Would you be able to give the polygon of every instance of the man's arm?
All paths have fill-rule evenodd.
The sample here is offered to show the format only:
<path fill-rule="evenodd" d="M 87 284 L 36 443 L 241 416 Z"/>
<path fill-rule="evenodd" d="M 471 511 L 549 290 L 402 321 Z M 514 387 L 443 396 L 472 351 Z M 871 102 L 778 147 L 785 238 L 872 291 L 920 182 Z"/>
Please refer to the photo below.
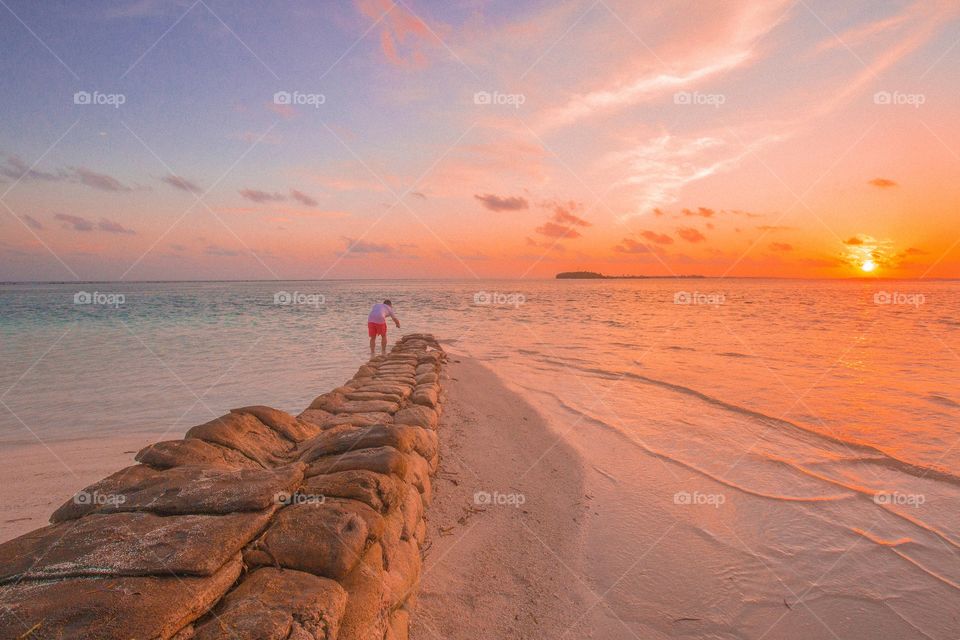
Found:
<path fill-rule="evenodd" d="M 389 309 L 389 315 L 393 320 L 395 324 L 395 325 L 398 329 L 400 328 L 400 324 L 399 320 L 393 310 L 393 309 L 388 307 Z"/>

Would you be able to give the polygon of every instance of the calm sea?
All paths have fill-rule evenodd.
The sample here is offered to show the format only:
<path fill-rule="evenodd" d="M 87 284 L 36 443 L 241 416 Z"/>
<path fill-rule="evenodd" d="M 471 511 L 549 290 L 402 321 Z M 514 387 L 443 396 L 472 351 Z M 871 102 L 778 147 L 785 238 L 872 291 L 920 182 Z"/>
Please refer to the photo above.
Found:
<path fill-rule="evenodd" d="M 596 472 L 590 490 L 618 507 L 595 525 L 586 524 L 587 541 L 607 541 L 603 566 L 630 566 L 637 552 L 610 540 L 657 539 L 659 522 L 675 522 L 666 545 L 686 544 L 695 557 L 711 558 L 699 576 L 664 567 L 655 585 L 640 576 L 610 577 L 612 608 L 656 620 L 658 607 L 669 609 L 684 598 L 683 583 L 696 579 L 710 599 L 696 614 L 713 632 L 731 625 L 750 630 L 741 637 L 759 637 L 768 618 L 793 600 L 810 600 L 812 638 L 823 635 L 815 620 L 849 615 L 836 598 L 854 599 L 880 628 L 905 630 L 899 637 L 947 637 L 951 623 L 931 611 L 957 610 L 960 564 L 960 283 L 953 281 L 686 280 L 544 281 L 358 281 L 312 282 L 23 284 L 0 285 L 0 445 L 166 430 L 172 437 L 233 407 L 260 403 L 298 412 L 316 395 L 344 382 L 367 355 L 366 315 L 372 303 L 390 297 L 406 331 L 432 331 L 454 352 L 480 358 L 535 405 Z M 671 632 L 649 622 L 652 637 Z"/>

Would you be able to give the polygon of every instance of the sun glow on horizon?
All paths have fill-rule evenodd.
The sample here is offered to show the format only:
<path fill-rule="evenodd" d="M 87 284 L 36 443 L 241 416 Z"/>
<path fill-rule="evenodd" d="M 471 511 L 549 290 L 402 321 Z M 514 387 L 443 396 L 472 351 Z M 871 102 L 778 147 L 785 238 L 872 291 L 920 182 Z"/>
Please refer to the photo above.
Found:
<path fill-rule="evenodd" d="M 876 263 L 872 260 L 867 260 L 861 264 L 861 271 L 868 273 L 873 272 L 877 267 Z"/>

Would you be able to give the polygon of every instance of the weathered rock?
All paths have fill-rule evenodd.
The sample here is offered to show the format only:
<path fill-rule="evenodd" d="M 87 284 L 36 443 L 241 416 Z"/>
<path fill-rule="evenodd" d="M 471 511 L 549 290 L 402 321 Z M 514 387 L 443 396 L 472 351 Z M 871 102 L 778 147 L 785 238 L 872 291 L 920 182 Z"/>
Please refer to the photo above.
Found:
<path fill-rule="evenodd" d="M 193 640 L 336 640 L 347 599 L 346 591 L 335 581 L 294 570 L 265 567 L 253 571 L 232 591 L 228 593 L 212 613 L 197 624 Z"/>
<path fill-rule="evenodd" d="M 404 603 L 419 582 L 422 564 L 418 545 L 412 540 L 401 540 L 391 544 L 384 544 L 384 572 L 385 592 L 389 609 L 395 609 Z"/>
<path fill-rule="evenodd" d="M 439 380 L 437 374 L 433 372 L 429 372 L 418 375 L 415 379 L 417 385 L 432 383 L 437 383 Z"/>
<path fill-rule="evenodd" d="M 384 412 L 364 413 L 346 413 L 334 415 L 324 411 L 322 413 L 328 417 L 316 416 L 313 415 L 321 412 L 321 410 L 307 410 L 301 414 L 301 418 L 307 420 L 314 422 L 326 430 L 335 427 L 343 425 L 365 426 L 375 424 L 386 424 L 394 422 L 393 415 Z"/>
<path fill-rule="evenodd" d="M 87 576 L 212 575 L 239 552 L 244 545 L 259 534 L 269 520 L 272 511 L 256 513 L 242 513 L 218 516 L 194 515 L 160 517 L 150 513 L 122 513 L 88 516 L 76 522 L 63 522 L 42 528 L 0 545 L 0 583 L 17 579 L 42 579 Z"/>
<path fill-rule="evenodd" d="M 437 428 L 439 416 L 433 408 L 421 405 L 411 405 L 402 409 L 394 414 L 394 423 L 399 424 L 405 424 L 418 426 L 434 430 Z"/>
<path fill-rule="evenodd" d="M 395 413 L 399 408 L 398 403 L 389 401 L 375 400 L 345 400 L 343 403 L 329 410 L 336 414 L 345 413 L 363 413 L 378 412 Z"/>
<path fill-rule="evenodd" d="M 423 520 L 424 506 L 417 488 L 409 484 L 405 484 L 406 487 L 401 508 L 401 512 L 403 517 L 403 525 L 401 535 L 401 539 L 409 539 L 415 537 L 419 525 Z"/>
<path fill-rule="evenodd" d="M 418 365 L 416 369 L 416 375 L 421 375 L 427 373 L 436 373 L 438 369 L 437 364 L 433 363 L 424 363 Z"/>
<path fill-rule="evenodd" d="M 412 382 L 415 380 L 415 374 L 414 370 L 407 371 L 391 370 L 386 371 L 380 371 L 374 376 L 374 380 L 390 380 L 403 383 Z"/>
<path fill-rule="evenodd" d="M 384 640 L 409 640 L 409 634 L 410 614 L 405 609 L 401 608 L 390 613 L 389 624 Z"/>
<path fill-rule="evenodd" d="M 306 477 L 356 469 L 362 469 L 390 475 L 395 475 L 401 478 L 406 477 L 408 463 L 405 455 L 392 447 L 384 446 L 347 452 L 342 454 L 321 457 L 309 464 L 305 473 Z"/>
<path fill-rule="evenodd" d="M 304 467 L 301 462 L 272 469 L 227 469 L 219 467 L 182 466 L 158 471 L 142 465 L 127 468 L 81 491 L 51 515 L 51 523 L 78 518 L 91 513 L 107 513 L 141 511 L 162 514 L 222 514 L 246 511 L 262 511 L 276 504 L 276 494 L 291 491 L 302 482 Z"/>
<path fill-rule="evenodd" d="M 297 418 L 315 425 L 322 429 L 326 423 L 334 414 L 321 409 L 306 409 L 297 416 Z"/>
<path fill-rule="evenodd" d="M 408 486 L 402 483 L 395 477 L 360 469 L 315 476 L 307 479 L 300 490 L 303 494 L 352 499 L 363 502 L 378 512 L 384 514 L 390 510 L 399 508 L 404 502 Z M 420 503 L 418 492 L 412 489 L 417 496 L 417 503 Z"/>
<path fill-rule="evenodd" d="M 188 576 L 97 578 L 80 578 L 52 581 L 27 581 L 0 587 L 0 640 L 28 639 L 33 640 L 117 640 L 169 638 L 188 625 L 220 599 L 241 573 L 241 561 L 237 555 L 212 576 L 198 577 Z"/>
<path fill-rule="evenodd" d="M 409 397 L 413 389 L 413 385 L 392 383 L 393 382 L 376 381 L 358 388 L 358 391 L 371 391 L 383 393 L 399 394 L 403 398 Z"/>
<path fill-rule="evenodd" d="M 266 532 L 244 552 L 244 561 L 249 566 L 278 566 L 294 569 L 337 580 L 341 580 L 359 562 L 373 535 L 368 526 L 368 515 L 358 507 L 364 507 L 372 514 L 379 517 L 371 508 L 357 501 L 346 504 L 340 501 L 295 504 L 281 509 Z"/>
<path fill-rule="evenodd" d="M 438 394 L 433 386 L 428 385 L 416 388 L 411 397 L 411 401 L 415 404 L 431 407 L 432 408 L 437 406 L 438 402 Z"/>
<path fill-rule="evenodd" d="M 426 460 L 416 453 L 410 453 L 406 454 L 400 454 L 405 457 L 407 464 L 407 473 L 402 477 L 404 481 L 416 487 L 421 495 L 424 505 L 429 505 L 432 500 L 432 491 L 429 473 L 429 466 Z"/>
<path fill-rule="evenodd" d="M 363 640 L 384 638 L 388 623 L 388 611 L 383 564 L 383 551 L 380 544 L 376 543 L 371 546 L 364 555 L 362 561 L 340 582 L 348 594 L 347 605 L 341 623 L 340 638 L 344 640 Z"/>
<path fill-rule="evenodd" d="M 376 392 L 372 391 L 357 391 L 345 394 L 346 400 L 378 400 L 399 403 L 403 398 L 398 394 Z"/>
<path fill-rule="evenodd" d="M 303 443 L 299 457 L 300 461 L 309 463 L 321 457 L 356 450 L 385 446 L 391 446 L 402 452 L 416 451 L 425 458 L 431 458 L 436 454 L 438 443 L 435 433 L 417 426 L 405 425 L 373 425 L 361 427 L 343 427 L 329 430 Z"/>
<path fill-rule="evenodd" d="M 316 397 L 311 403 L 308 409 L 314 410 L 319 409 L 332 413 L 336 413 L 336 408 L 341 406 L 346 400 L 343 394 L 352 390 L 352 388 L 346 388 L 329 392 Z"/>
<path fill-rule="evenodd" d="M 294 443 L 282 436 L 249 413 L 229 413 L 207 423 L 193 427 L 186 434 L 186 438 L 197 438 L 225 446 L 237 450 L 266 467 L 283 464 L 294 447 Z"/>
<path fill-rule="evenodd" d="M 247 413 L 252 415 L 287 439 L 297 443 L 317 434 L 320 430 L 316 425 L 302 421 L 287 413 L 267 406 L 258 405 L 232 409 L 231 413 Z"/>
<path fill-rule="evenodd" d="M 144 464 L 159 468 L 166 468 L 191 465 L 214 466 L 220 466 L 228 468 L 263 468 L 260 464 L 235 450 L 198 439 L 187 439 L 160 442 L 147 446 L 136 454 L 135 460 Z"/>

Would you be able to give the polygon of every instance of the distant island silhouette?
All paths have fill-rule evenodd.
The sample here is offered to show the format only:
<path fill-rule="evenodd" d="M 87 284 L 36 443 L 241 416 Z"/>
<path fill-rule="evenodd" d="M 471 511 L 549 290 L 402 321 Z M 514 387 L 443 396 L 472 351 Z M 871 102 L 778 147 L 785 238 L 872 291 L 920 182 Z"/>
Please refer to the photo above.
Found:
<path fill-rule="evenodd" d="M 587 271 L 572 271 L 570 272 L 563 272 L 556 274 L 555 279 L 664 279 L 687 278 L 706 278 L 702 275 L 660 275 L 656 276 L 646 275 L 629 275 L 609 276 L 597 272 Z"/>

